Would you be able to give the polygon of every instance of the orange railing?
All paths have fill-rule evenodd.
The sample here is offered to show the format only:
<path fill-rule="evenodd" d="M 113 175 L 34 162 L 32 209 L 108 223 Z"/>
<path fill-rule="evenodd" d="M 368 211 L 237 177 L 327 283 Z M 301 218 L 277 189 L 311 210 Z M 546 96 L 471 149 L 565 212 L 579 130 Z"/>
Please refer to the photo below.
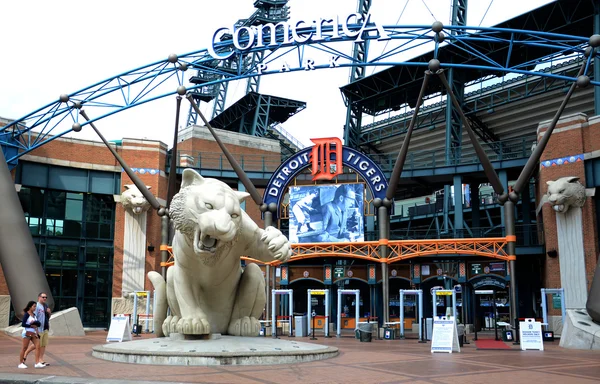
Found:
<path fill-rule="evenodd" d="M 380 255 L 380 245 L 384 244 L 385 240 L 379 241 L 336 243 L 308 243 L 292 245 L 293 254 L 289 262 L 313 258 L 328 257 L 340 257 L 360 259 L 381 263 L 390 263 L 423 256 L 444 255 L 466 255 L 488 257 L 503 260 L 511 260 L 515 258 L 506 252 L 507 240 L 504 236 L 495 238 L 447 239 L 415 240 L 387 240 L 388 250 L 388 257 L 384 259 Z M 278 265 L 280 262 L 265 262 L 242 256 L 243 260 L 254 262 L 261 264 Z M 170 257 L 166 263 L 161 263 L 161 266 L 169 266 L 173 265 L 172 249 L 168 247 Z"/>

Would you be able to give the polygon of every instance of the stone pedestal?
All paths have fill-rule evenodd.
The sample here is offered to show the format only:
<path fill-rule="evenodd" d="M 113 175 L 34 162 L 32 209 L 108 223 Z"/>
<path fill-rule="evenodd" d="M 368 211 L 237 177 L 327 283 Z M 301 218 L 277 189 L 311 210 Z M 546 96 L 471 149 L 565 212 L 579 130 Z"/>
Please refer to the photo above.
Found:
<path fill-rule="evenodd" d="M 6 295 L 0 295 L 0 329 L 3 329 L 9 326 L 10 316 L 10 309 L 11 303 L 10 296 Z"/>
<path fill-rule="evenodd" d="M 143 212 L 135 214 L 129 209 L 125 209 L 125 231 L 123 254 L 122 295 L 133 292 L 144 290 L 145 276 L 146 235 L 147 212 Z"/>
<path fill-rule="evenodd" d="M 582 219 L 582 210 L 578 207 L 572 207 L 564 214 L 557 213 L 556 217 L 558 241 L 561 285 L 564 289 L 565 299 L 565 305 L 567 309 L 578 309 L 585 308 L 587 299 L 587 285 L 583 236 Z"/>
<path fill-rule="evenodd" d="M 567 310 L 567 317 L 560 341 L 560 346 L 566 348 L 572 349 L 593 350 L 600 350 L 600 325 L 594 323 L 585 310 L 581 309 L 577 310 Z"/>
<path fill-rule="evenodd" d="M 562 335 L 563 329 L 563 323 L 562 316 L 548 316 L 548 328 L 554 332 L 555 336 L 559 336 Z"/>

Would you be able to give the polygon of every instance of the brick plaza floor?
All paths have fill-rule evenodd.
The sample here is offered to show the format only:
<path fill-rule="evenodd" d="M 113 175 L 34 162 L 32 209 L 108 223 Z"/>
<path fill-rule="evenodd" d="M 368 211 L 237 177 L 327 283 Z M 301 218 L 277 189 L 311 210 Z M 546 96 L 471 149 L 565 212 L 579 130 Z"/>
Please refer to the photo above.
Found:
<path fill-rule="evenodd" d="M 0 334 L 0 382 L 11 375 L 20 374 L 32 375 L 32 381 L 40 375 L 79 378 L 84 382 L 92 382 L 97 379 L 136 380 L 201 383 L 279 383 L 286 384 L 303 383 L 416 383 L 532 383 L 537 384 L 570 383 L 600 383 L 600 351 L 578 351 L 559 348 L 558 341 L 545 344 L 545 351 L 519 351 L 516 346 L 511 350 L 477 350 L 474 343 L 464 346 L 461 353 L 431 355 L 429 351 L 430 344 L 420 344 L 415 340 L 374 340 L 370 343 L 362 343 L 352 337 L 332 338 L 327 339 L 320 337 L 314 342 L 338 347 L 341 351 L 338 357 L 322 361 L 289 365 L 193 367 L 177 366 L 156 366 L 115 363 L 94 358 L 91 354 L 91 346 L 105 343 L 106 332 L 88 332 L 85 337 L 51 337 L 45 360 L 52 365 L 44 369 L 33 369 L 33 356 L 28 357 L 29 369 L 17 369 L 20 340 Z M 312 342 L 307 338 L 299 338 L 304 342 Z"/>

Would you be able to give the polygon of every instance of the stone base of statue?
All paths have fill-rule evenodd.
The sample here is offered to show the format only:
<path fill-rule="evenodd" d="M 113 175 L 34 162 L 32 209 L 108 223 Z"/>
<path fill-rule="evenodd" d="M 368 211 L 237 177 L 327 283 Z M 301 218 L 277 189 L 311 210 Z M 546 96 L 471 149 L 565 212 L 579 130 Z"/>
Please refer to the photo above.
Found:
<path fill-rule="evenodd" d="M 578 309 L 574 310 L 566 310 L 566 322 L 564 325 L 560 341 L 560 346 L 565 348 L 587 350 L 600 350 L 600 325 L 593 322 L 585 309 Z"/>
<path fill-rule="evenodd" d="M 119 362 L 154 365 L 174 365 L 197 366 L 222 365 L 261 365 L 290 364 L 328 359 L 338 355 L 338 348 L 284 339 L 274 339 L 270 337 L 248 337 L 212 335 L 207 339 L 192 340 L 184 338 L 177 333 L 169 337 L 144 339 L 119 343 L 111 343 L 93 347 L 92 356 L 102 359 Z"/>

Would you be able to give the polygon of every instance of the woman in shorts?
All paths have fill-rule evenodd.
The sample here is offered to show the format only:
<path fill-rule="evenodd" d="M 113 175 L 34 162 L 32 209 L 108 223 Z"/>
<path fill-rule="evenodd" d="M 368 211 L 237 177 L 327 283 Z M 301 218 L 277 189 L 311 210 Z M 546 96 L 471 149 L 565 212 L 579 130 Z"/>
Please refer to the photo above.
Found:
<path fill-rule="evenodd" d="M 37 304 L 35 301 L 29 301 L 27 305 L 24 309 L 24 314 L 22 320 L 22 325 L 24 329 L 22 335 L 22 348 L 20 352 L 20 363 L 17 368 L 23 369 L 27 368 L 24 359 L 25 352 L 31 341 L 34 345 L 36 351 L 35 356 L 36 361 L 35 368 L 43 368 L 46 366 L 40 362 L 39 338 L 37 329 L 41 324 L 37 320 L 34 314 Z"/>

